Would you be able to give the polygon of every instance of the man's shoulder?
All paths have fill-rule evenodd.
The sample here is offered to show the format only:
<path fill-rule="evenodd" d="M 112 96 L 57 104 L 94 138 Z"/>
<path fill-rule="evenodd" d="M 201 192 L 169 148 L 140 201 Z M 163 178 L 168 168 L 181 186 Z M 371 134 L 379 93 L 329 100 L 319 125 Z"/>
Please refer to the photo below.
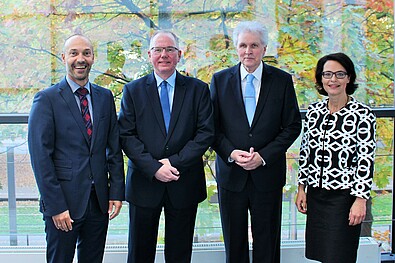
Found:
<path fill-rule="evenodd" d="M 95 91 L 99 93 L 106 94 L 112 94 L 111 90 L 107 88 L 105 88 L 96 84 L 92 83 L 91 84 L 91 88 Z"/>
<path fill-rule="evenodd" d="M 133 89 L 140 88 L 141 88 L 145 86 L 148 82 L 153 81 L 154 81 L 152 74 L 152 73 L 144 76 L 131 81 L 129 83 L 125 84 L 125 87 L 130 88 L 135 88 Z"/>
<path fill-rule="evenodd" d="M 57 93 L 62 89 L 66 87 L 68 87 L 67 83 L 64 79 L 44 89 L 36 93 L 39 94 L 46 94 L 47 96 L 51 96 L 55 94 L 59 94 Z"/>
<path fill-rule="evenodd" d="M 237 73 L 239 69 L 240 65 L 240 63 L 238 64 L 228 68 L 223 69 L 215 73 L 214 72 L 214 76 L 222 76 L 232 74 L 232 75 Z"/>
<path fill-rule="evenodd" d="M 100 97 L 103 102 L 106 103 L 110 103 L 114 102 L 114 97 L 113 93 L 110 89 L 91 83 L 91 94 L 93 101 L 97 98 Z"/>
<path fill-rule="evenodd" d="M 186 83 L 192 83 L 197 86 L 208 86 L 206 85 L 208 84 L 203 81 L 195 77 L 194 77 L 183 75 L 180 73 L 176 76 L 182 81 Z M 177 80 L 176 81 L 177 83 Z"/>
<path fill-rule="evenodd" d="M 274 66 L 270 65 L 266 63 L 264 63 L 264 74 L 266 73 L 276 75 L 281 78 L 284 77 L 291 77 L 291 74 L 290 74 L 284 70 Z"/>

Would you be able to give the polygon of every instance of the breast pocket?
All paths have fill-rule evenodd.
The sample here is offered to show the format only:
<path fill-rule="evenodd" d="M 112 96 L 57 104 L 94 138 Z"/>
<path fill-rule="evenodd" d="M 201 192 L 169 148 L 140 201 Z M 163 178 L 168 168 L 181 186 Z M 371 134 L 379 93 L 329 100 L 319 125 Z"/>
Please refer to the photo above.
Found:
<path fill-rule="evenodd" d="M 54 160 L 55 172 L 58 179 L 58 180 L 62 181 L 68 181 L 72 180 L 73 175 L 72 168 L 72 161 L 68 160 Z"/>

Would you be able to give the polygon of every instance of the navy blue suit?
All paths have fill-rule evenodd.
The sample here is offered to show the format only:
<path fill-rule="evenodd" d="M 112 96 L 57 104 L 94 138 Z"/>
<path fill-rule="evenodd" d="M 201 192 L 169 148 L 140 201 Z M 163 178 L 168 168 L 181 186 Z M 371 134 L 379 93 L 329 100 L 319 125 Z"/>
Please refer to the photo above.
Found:
<path fill-rule="evenodd" d="M 286 152 L 300 133 L 301 127 L 301 118 L 294 89 L 291 75 L 267 64 L 263 64 L 262 80 L 260 93 L 251 127 L 248 122 L 243 101 L 239 64 L 214 74 L 211 83 L 211 96 L 213 104 L 216 133 L 216 138 L 212 147 L 217 152 L 216 167 L 216 172 L 219 194 L 222 223 L 227 254 L 227 262 L 234 262 L 241 263 L 248 262 L 248 225 L 248 210 L 250 210 L 254 243 L 254 262 L 279 262 L 281 211 L 281 196 L 286 177 Z M 234 149 L 243 150 L 249 152 L 251 146 L 267 163 L 249 172 L 228 159 Z M 241 191 L 243 196 L 237 196 Z M 244 196 L 246 201 L 242 203 Z"/>
<path fill-rule="evenodd" d="M 78 247 L 87 247 L 89 251 L 80 253 L 94 254 L 105 242 L 105 236 L 108 223 L 108 210 L 109 200 L 124 200 L 124 180 L 123 159 L 119 141 L 119 132 L 114 102 L 111 91 L 91 83 L 91 95 L 93 111 L 93 132 L 90 143 L 88 138 L 85 126 L 75 96 L 65 78 L 61 82 L 37 93 L 34 99 L 29 118 L 29 129 L 28 140 L 32 166 L 40 193 L 40 210 L 43 214 L 46 221 L 46 228 L 49 258 L 56 262 L 69 262 L 66 257 L 74 256 L 75 240 L 64 240 L 68 245 L 50 241 L 52 235 L 75 235 L 78 240 Z M 104 231 L 96 242 L 88 246 L 85 239 L 81 241 L 76 232 L 84 232 L 85 236 L 94 236 L 98 231 L 93 227 L 81 226 L 90 208 L 100 214 L 103 219 L 96 227 Z M 51 217 L 61 213 L 69 209 L 70 216 L 74 221 L 73 230 L 67 233 L 54 228 Z M 80 262 L 85 262 L 83 255 Z M 94 203 L 90 202 L 93 196 Z"/>
<path fill-rule="evenodd" d="M 157 84 L 153 73 L 125 85 L 123 95 L 119 117 L 119 123 L 122 149 L 129 158 L 126 185 L 126 199 L 132 208 L 130 214 L 129 262 L 154 262 L 159 216 L 164 205 L 166 217 L 165 250 L 166 262 L 190 262 L 194 223 L 195 219 L 197 204 L 206 198 L 206 191 L 205 176 L 202 156 L 212 142 L 214 137 L 213 115 L 208 86 L 202 81 L 181 75 L 177 71 L 172 110 L 168 133 L 166 133 L 158 91 Z M 180 178 L 176 181 L 165 183 L 156 179 L 155 174 L 162 165 L 158 160 L 168 158 L 173 167 L 177 168 L 180 173 Z M 181 223 L 170 219 L 172 212 L 184 214 L 176 218 L 183 218 Z M 151 213 L 140 218 L 142 211 Z M 182 230 L 187 223 L 187 231 Z"/>

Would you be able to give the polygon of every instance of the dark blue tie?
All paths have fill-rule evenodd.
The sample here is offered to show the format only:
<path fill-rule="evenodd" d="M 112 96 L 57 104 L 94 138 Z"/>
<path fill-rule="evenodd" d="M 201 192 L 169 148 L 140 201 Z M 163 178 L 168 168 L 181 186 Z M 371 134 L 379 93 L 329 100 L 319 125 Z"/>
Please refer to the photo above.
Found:
<path fill-rule="evenodd" d="M 256 106 L 255 93 L 255 89 L 253 83 L 254 75 L 250 74 L 247 74 L 246 78 L 247 80 L 244 97 L 245 103 L 246 114 L 250 125 L 251 126 L 253 119 L 255 111 Z"/>
<path fill-rule="evenodd" d="M 169 125 L 170 119 L 170 107 L 168 91 L 167 87 L 167 83 L 166 81 L 162 81 L 162 82 L 160 85 L 161 89 L 160 93 L 160 97 L 163 115 L 166 129 L 166 132 L 168 132 Z"/>

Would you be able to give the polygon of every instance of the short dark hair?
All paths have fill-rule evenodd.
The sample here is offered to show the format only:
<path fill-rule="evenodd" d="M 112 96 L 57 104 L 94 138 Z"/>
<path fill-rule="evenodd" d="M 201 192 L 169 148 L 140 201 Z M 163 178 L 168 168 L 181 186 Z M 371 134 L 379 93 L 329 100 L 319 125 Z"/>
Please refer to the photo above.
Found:
<path fill-rule="evenodd" d="M 334 53 L 325 56 L 319 59 L 317 63 L 315 75 L 316 83 L 316 88 L 319 94 L 327 96 L 327 93 L 323 87 L 322 78 L 323 69 L 326 62 L 331 60 L 336 61 L 342 65 L 345 69 L 350 79 L 350 83 L 347 83 L 346 90 L 346 94 L 350 95 L 353 94 L 358 87 L 358 84 L 355 83 L 356 77 L 356 73 L 354 65 L 352 61 L 346 54 L 342 53 Z"/>

